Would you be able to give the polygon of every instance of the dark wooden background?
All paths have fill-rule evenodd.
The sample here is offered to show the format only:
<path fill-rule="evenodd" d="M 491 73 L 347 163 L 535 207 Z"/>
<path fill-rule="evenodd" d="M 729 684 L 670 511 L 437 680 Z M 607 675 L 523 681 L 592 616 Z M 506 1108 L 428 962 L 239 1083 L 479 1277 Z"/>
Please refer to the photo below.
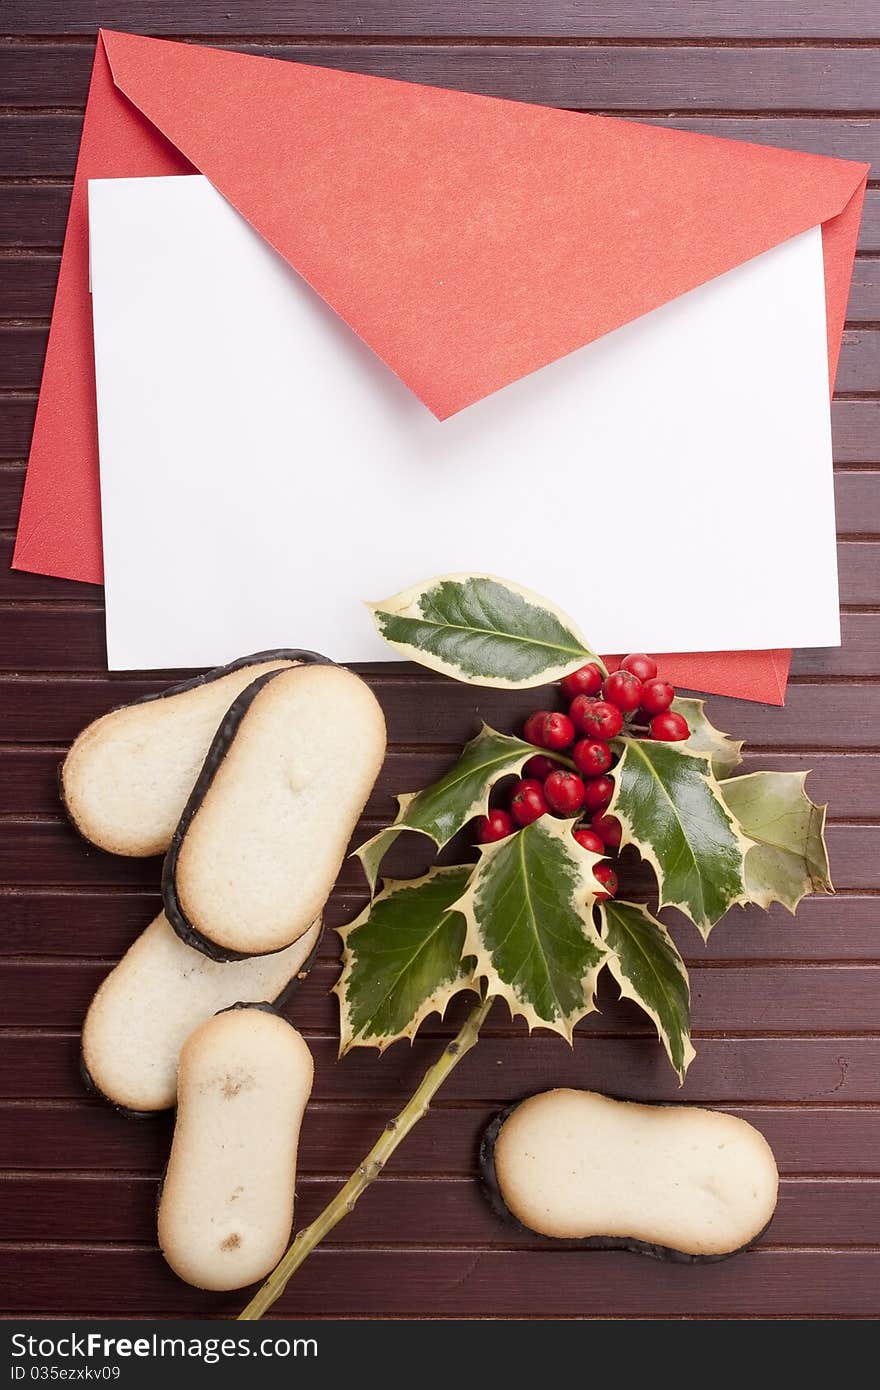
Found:
<path fill-rule="evenodd" d="M 0 666 L 0 867 L 2 1010 L 0 1017 L 0 1243 L 6 1315 L 176 1315 L 238 1311 L 243 1298 L 199 1295 L 168 1273 L 155 1246 L 153 1205 L 171 1131 L 167 1118 L 136 1125 L 85 1097 L 77 1074 L 78 1027 L 94 987 L 157 908 L 158 862 L 124 862 L 87 849 L 64 823 L 53 775 L 66 745 L 89 719 L 162 681 L 106 675 L 100 590 L 7 571 L 97 24 L 573 108 L 628 114 L 683 128 L 880 163 L 880 13 L 875 0 L 814 0 L 712 4 L 697 0 L 610 0 L 599 6 L 564 0 L 287 0 L 142 0 L 3 0 L 0 17 L 0 222 Z M 880 1310 L 880 797 L 880 183 L 869 188 L 833 410 L 844 639 L 841 650 L 797 653 L 785 711 L 712 699 L 715 722 L 749 738 L 749 767 L 813 768 L 812 795 L 830 802 L 829 844 L 838 897 L 805 903 L 795 924 L 782 911 L 733 913 L 705 949 L 687 924 L 675 933 L 692 967 L 696 1049 L 684 1097 L 744 1114 L 773 1144 L 783 1178 L 778 1215 L 760 1248 L 728 1263 L 690 1270 L 619 1253 L 564 1252 L 501 1227 L 480 1200 L 473 1174 L 477 1134 L 496 1108 L 525 1092 L 561 1083 L 662 1100 L 679 1096 L 672 1072 L 634 1009 L 612 1003 L 579 1030 L 574 1050 L 549 1035 L 530 1039 L 497 1008 L 482 1040 L 377 1185 L 292 1283 L 279 1311 L 308 1316 L 876 1316 Z M 302 1134 L 299 1221 L 325 1203 L 422 1072 L 463 1009 L 381 1058 L 363 1051 L 336 1065 L 335 935 L 327 933 L 321 962 L 289 1010 L 315 1050 L 318 1082 Z M 391 792 L 416 787 L 446 764 L 481 714 L 504 727 L 535 705 L 535 696 L 483 695 L 398 668 L 375 674 L 393 745 L 364 827 L 391 816 Z M 364 901 L 356 868 L 348 864 L 330 904 L 330 923 L 346 921 Z M 753 563 L 743 516 L 743 563 Z"/>

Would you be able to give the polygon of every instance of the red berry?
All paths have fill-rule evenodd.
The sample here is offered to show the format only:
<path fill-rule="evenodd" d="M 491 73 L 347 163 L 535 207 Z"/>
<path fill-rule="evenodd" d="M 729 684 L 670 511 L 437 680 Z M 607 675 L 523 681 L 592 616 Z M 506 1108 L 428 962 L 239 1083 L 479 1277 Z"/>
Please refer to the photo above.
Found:
<path fill-rule="evenodd" d="M 622 835 L 622 828 L 618 819 L 601 812 L 594 815 L 591 823 L 594 831 L 607 849 L 616 849 L 620 846 Z"/>
<path fill-rule="evenodd" d="M 545 755 L 538 754 L 528 759 L 523 768 L 522 776 L 527 779 L 537 779 L 543 782 L 559 765 L 555 760 Z"/>
<path fill-rule="evenodd" d="M 571 719 L 565 714 L 558 712 L 551 712 L 546 715 L 541 727 L 541 745 L 549 749 L 560 750 L 568 748 L 574 741 L 576 732 Z"/>
<path fill-rule="evenodd" d="M 642 692 L 642 683 L 640 679 L 629 671 L 620 669 L 609 676 L 604 682 L 602 690 L 603 698 L 623 712 L 631 712 L 638 708 L 641 702 Z"/>
<path fill-rule="evenodd" d="M 602 886 L 603 891 L 595 892 L 594 897 L 598 900 L 603 900 L 613 896 L 617 892 L 618 884 L 617 875 L 611 865 L 605 863 L 601 863 L 594 866 L 593 872 L 595 877 Z"/>
<path fill-rule="evenodd" d="M 569 713 L 576 728 L 584 735 L 592 739 L 607 740 L 616 736 L 623 727 L 623 718 L 620 710 L 614 705 L 602 700 L 592 700 L 584 696 L 579 696 L 572 702 Z"/>
<path fill-rule="evenodd" d="M 584 806 L 592 813 L 604 810 L 609 804 L 612 798 L 614 790 L 614 782 L 612 778 L 605 775 L 587 779 L 584 785 Z"/>
<path fill-rule="evenodd" d="M 546 711 L 536 711 L 529 716 L 525 721 L 523 727 L 523 738 L 528 742 L 540 746 L 540 735 L 539 733 Z"/>
<path fill-rule="evenodd" d="M 578 770 L 588 776 L 598 775 L 607 771 L 612 763 L 612 754 L 608 744 L 600 740 L 588 739 L 581 739 L 575 745 L 572 751 L 572 756 Z"/>
<path fill-rule="evenodd" d="M 480 818 L 478 822 L 477 838 L 479 843 L 484 844 L 494 843 L 510 835 L 515 829 L 511 816 L 505 810 L 499 808 L 490 810 L 488 815 Z"/>
<path fill-rule="evenodd" d="M 589 663 L 564 678 L 560 683 L 563 695 L 570 700 L 581 694 L 588 695 L 595 695 L 600 690 L 603 678 L 600 668 L 594 663 Z"/>
<path fill-rule="evenodd" d="M 681 741 L 688 738 L 690 731 L 687 722 L 682 715 L 674 711 L 668 710 L 651 719 L 649 727 L 652 739 L 662 741 Z"/>
<path fill-rule="evenodd" d="M 668 709 L 675 695 L 674 687 L 667 681 L 660 679 L 650 679 L 642 684 L 641 705 L 647 715 L 652 716 L 659 714 Z"/>
<path fill-rule="evenodd" d="M 516 824 L 523 827 L 529 825 L 547 812 L 548 808 L 541 782 L 534 779 L 521 779 L 515 785 L 511 801 L 511 814 Z"/>
<path fill-rule="evenodd" d="M 635 653 L 627 656 L 621 663 L 621 669 L 628 671 L 635 675 L 639 680 L 644 681 L 652 679 L 657 676 L 658 669 L 657 664 L 652 658 L 642 653 Z"/>
<path fill-rule="evenodd" d="M 605 847 L 600 837 L 594 831 L 584 828 L 578 828 L 573 833 L 575 840 L 584 848 L 595 854 L 602 855 L 605 853 Z"/>
<path fill-rule="evenodd" d="M 574 816 L 583 807 L 585 788 L 582 779 L 570 771 L 559 769 L 551 773 L 544 783 L 544 796 L 551 811 L 562 816 Z"/>
<path fill-rule="evenodd" d="M 524 734 L 526 741 L 534 743 L 538 746 L 556 750 L 561 750 L 570 746 L 575 736 L 575 729 L 571 720 L 567 715 L 554 711 L 537 711 L 526 720 L 524 727 Z"/>

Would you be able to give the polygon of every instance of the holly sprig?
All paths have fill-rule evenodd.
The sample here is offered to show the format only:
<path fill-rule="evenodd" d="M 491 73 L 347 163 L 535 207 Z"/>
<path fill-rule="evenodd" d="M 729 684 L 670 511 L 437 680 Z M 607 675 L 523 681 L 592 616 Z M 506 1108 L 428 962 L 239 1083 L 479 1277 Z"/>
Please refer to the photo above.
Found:
<path fill-rule="evenodd" d="M 504 999 L 512 1015 L 570 1038 L 576 1022 L 595 1008 L 596 977 L 606 967 L 624 994 L 650 1017 L 681 1081 L 693 1056 L 687 969 L 667 928 L 645 904 L 616 898 L 617 877 L 604 856 L 631 845 L 655 873 L 658 909 L 675 908 L 693 922 L 704 938 L 732 907 L 781 901 L 793 911 L 805 892 L 832 892 L 824 837 L 824 809 L 810 802 L 801 773 L 759 772 L 736 778 L 742 744 L 711 725 L 702 700 L 673 697 L 650 658 L 637 657 L 611 676 L 569 618 L 537 595 L 489 575 L 456 575 L 430 580 L 371 608 L 380 633 L 407 656 L 471 684 L 526 688 L 557 678 L 570 713 L 538 712 L 527 720 L 522 737 L 483 726 L 450 769 L 430 787 L 400 796 L 397 818 L 357 850 L 373 894 L 385 854 L 404 831 L 429 837 L 439 851 L 472 821 L 481 827 L 477 862 L 433 870 L 419 881 L 390 883 L 343 933 L 343 973 L 336 988 L 342 1013 L 341 1051 L 411 1038 L 422 1020 L 464 989 Z M 498 787 L 524 771 L 507 812 L 489 809 Z M 611 750 L 606 763 L 597 760 L 596 747 Z M 585 801 L 595 820 L 579 820 Z M 578 770 L 606 769 L 581 780 Z M 528 775 L 540 762 L 543 781 Z M 576 730 L 587 737 L 571 747 Z"/>
<path fill-rule="evenodd" d="M 676 907 L 705 937 L 732 906 L 784 904 L 793 914 L 804 894 L 833 892 L 824 837 L 825 811 L 806 796 L 803 773 L 759 772 L 734 777 L 743 745 L 709 723 L 703 701 L 673 696 L 662 680 L 641 679 L 655 664 L 641 655 L 622 673 L 609 673 L 570 619 L 554 605 L 515 584 L 480 573 L 433 578 L 370 608 L 379 631 L 403 656 L 469 684 L 520 690 L 558 680 L 571 703 L 570 713 L 544 712 L 528 721 L 522 737 L 483 726 L 449 770 L 428 788 L 400 795 L 396 820 L 356 850 L 370 886 L 371 901 L 354 921 L 341 929 L 344 966 L 335 990 L 340 1003 L 340 1053 L 359 1046 L 383 1050 L 398 1039 L 414 1037 L 422 1021 L 465 990 L 478 996 L 465 1021 L 350 1177 L 316 1219 L 304 1228 L 239 1317 L 258 1320 L 280 1296 L 294 1272 L 357 1202 L 428 1107 L 444 1081 L 474 1045 L 496 998 L 532 1027 L 546 1027 L 571 1040 L 576 1023 L 594 1009 L 598 976 L 606 968 L 621 992 L 650 1018 L 682 1084 L 694 1053 L 690 1032 L 690 998 L 687 968 L 667 928 L 644 903 L 622 899 L 607 855 L 631 844 L 655 872 L 659 908 Z M 383 858 L 401 833 L 421 834 L 440 851 L 471 821 L 479 827 L 478 861 L 432 868 L 418 879 L 378 884 Z M 542 777 L 519 778 L 510 813 L 499 808 L 487 815 L 498 784 L 539 769 Z M 593 749 L 569 747 L 572 715 Z M 578 818 L 585 809 L 595 813 L 589 825 Z M 591 701 L 606 692 L 618 702 Z"/>

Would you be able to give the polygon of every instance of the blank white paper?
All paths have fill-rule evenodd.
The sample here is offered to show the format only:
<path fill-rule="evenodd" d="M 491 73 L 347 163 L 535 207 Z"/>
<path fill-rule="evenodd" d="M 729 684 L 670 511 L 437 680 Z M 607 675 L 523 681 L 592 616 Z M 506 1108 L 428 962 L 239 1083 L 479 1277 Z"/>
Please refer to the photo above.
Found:
<path fill-rule="evenodd" d="M 597 651 L 692 651 L 837 645 L 839 633 L 821 229 L 811 230 L 440 423 L 202 176 L 91 181 L 90 220 L 109 668 L 199 667 L 277 645 L 316 648 L 339 660 L 390 659 L 361 601 L 379 599 L 437 573 L 477 570 L 508 577 L 551 598 L 575 618 Z"/>

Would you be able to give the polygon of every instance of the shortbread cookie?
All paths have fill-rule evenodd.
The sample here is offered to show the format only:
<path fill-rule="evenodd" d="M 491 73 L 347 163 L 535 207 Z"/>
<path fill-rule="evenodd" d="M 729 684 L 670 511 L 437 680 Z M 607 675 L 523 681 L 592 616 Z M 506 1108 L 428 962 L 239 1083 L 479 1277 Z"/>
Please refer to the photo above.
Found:
<path fill-rule="evenodd" d="M 207 1019 L 238 1001 L 282 1003 L 308 972 L 317 950 L 323 924 L 318 920 L 290 948 L 273 954 L 229 963 L 218 963 L 184 944 L 161 912 L 138 938 L 100 986 L 88 1010 L 82 1033 L 82 1067 L 88 1083 L 116 1107 L 139 1116 L 172 1107 L 176 1099 L 178 1061 L 181 1047 L 190 1033 Z"/>
<path fill-rule="evenodd" d="M 778 1177 L 774 1156 L 762 1134 L 738 1117 L 692 1106 L 647 1105 L 614 1100 L 594 1092 L 560 1089 L 534 1095 L 500 1115 L 487 1129 L 481 1148 L 481 1167 L 485 1188 L 495 1208 L 536 1233 L 596 1248 L 623 1248 L 658 1257 L 690 1262 L 722 1259 L 752 1244 L 767 1226 L 776 1206 Z"/>
<path fill-rule="evenodd" d="M 158 1215 L 158 1242 L 171 1268 L 188 1283 L 207 1290 L 232 1290 L 263 1278 L 284 1254 L 292 1227 L 299 1130 L 314 1078 L 311 1054 L 300 1033 L 268 1006 L 242 1006 L 216 1015 L 191 1034 L 181 1051 L 176 1122 L 171 1152 L 161 1192 Z"/>
<path fill-rule="evenodd" d="M 217 959 L 234 959 L 283 949 L 297 939 L 320 914 L 334 884 L 352 833 L 382 765 L 386 740 L 382 710 L 366 683 L 344 668 L 330 665 L 306 665 L 260 676 L 235 702 L 221 724 L 172 840 L 163 871 L 163 897 L 167 918 L 185 941 Z"/>
<path fill-rule="evenodd" d="M 260 674 L 302 662 L 326 661 L 315 653 L 284 649 L 254 654 L 102 716 L 87 727 L 75 740 L 60 769 L 61 795 L 69 816 L 83 837 L 109 852 L 127 856 L 149 856 L 166 851 L 222 717 L 239 694 Z"/>

